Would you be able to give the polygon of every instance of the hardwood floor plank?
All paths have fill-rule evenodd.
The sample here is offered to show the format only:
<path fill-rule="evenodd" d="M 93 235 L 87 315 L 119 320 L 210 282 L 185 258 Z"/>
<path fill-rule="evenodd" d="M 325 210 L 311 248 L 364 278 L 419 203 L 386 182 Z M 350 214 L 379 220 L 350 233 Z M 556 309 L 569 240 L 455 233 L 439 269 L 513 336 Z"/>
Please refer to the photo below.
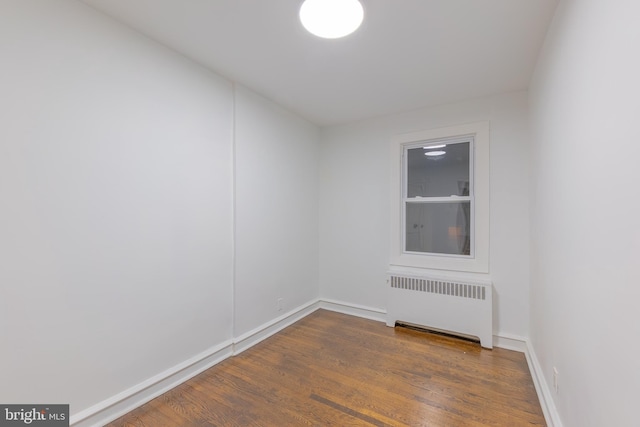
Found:
<path fill-rule="evenodd" d="M 378 322 L 323 310 L 318 310 L 277 334 L 236 356 L 226 360 L 108 425 L 114 427 L 183 426 L 441 426 L 515 426 L 546 425 L 523 354 L 502 349 L 487 350 L 474 343 L 405 328 L 390 328 Z"/>

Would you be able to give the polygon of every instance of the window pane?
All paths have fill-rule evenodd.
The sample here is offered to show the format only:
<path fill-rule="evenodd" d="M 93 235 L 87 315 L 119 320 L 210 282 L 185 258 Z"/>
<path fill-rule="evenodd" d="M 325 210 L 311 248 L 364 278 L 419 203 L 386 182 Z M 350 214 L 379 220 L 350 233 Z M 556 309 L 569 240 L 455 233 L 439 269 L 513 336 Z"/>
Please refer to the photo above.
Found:
<path fill-rule="evenodd" d="M 407 198 L 418 197 L 447 197 L 452 195 L 469 196 L 469 142 L 449 144 L 439 148 L 427 149 L 420 147 L 407 150 Z M 425 154 L 437 152 L 445 153 L 433 156 Z"/>
<path fill-rule="evenodd" d="M 465 202 L 443 203 L 406 203 L 406 251 L 432 253 L 460 255 L 470 255 L 470 201 Z"/>

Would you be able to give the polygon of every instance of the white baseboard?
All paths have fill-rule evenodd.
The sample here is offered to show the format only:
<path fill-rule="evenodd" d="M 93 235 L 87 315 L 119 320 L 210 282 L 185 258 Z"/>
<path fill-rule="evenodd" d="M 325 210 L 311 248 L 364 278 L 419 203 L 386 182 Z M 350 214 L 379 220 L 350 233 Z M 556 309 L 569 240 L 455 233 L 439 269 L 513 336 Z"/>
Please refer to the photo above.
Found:
<path fill-rule="evenodd" d="M 528 338 L 504 333 L 497 335 L 493 335 L 493 346 L 501 348 L 524 353 L 541 406 L 546 422 L 548 427 L 563 427 L 558 413 L 534 351 Z M 386 323 L 386 311 L 382 309 L 378 309 L 334 300 L 320 299 L 318 307 L 329 310 Z"/>
<path fill-rule="evenodd" d="M 349 303 L 335 300 L 323 299 L 319 299 L 319 308 L 368 319 L 382 322 L 386 322 L 386 310 L 368 307 Z"/>
<path fill-rule="evenodd" d="M 549 388 L 547 384 L 541 368 L 529 339 L 522 337 L 505 334 L 493 335 L 493 340 L 494 346 L 524 353 L 543 413 L 546 423 L 548 427 L 563 427 Z"/>
<path fill-rule="evenodd" d="M 240 353 L 262 341 L 310 314 L 320 308 L 381 322 L 386 323 L 386 310 L 353 304 L 337 300 L 317 299 L 301 306 L 232 340 L 226 341 L 139 384 L 78 413 L 71 416 L 70 425 L 74 427 L 98 427 L 110 422 L 164 393 L 224 360 Z M 523 337 L 502 334 L 493 336 L 493 346 L 521 352 L 525 355 L 544 415 L 548 427 L 563 427 L 550 391 L 535 353 L 528 339 Z"/>
<path fill-rule="evenodd" d="M 548 427 L 563 427 L 560 417 L 552 397 L 551 391 L 545 379 L 543 372 L 533 348 L 529 340 L 526 341 L 527 349 L 525 354 L 531 373 L 532 378 L 545 418 Z"/>
<path fill-rule="evenodd" d="M 234 339 L 224 342 L 141 383 L 78 413 L 71 416 L 70 425 L 74 427 L 95 427 L 102 426 L 120 417 L 166 392 L 224 360 L 245 350 L 285 328 L 311 313 L 319 308 L 319 300 L 314 300 L 287 313 L 280 317 Z"/>
<path fill-rule="evenodd" d="M 233 354 L 236 355 L 255 345 L 315 311 L 319 308 L 319 301 L 315 300 L 296 308 L 273 320 L 235 338 L 233 342 Z"/>
<path fill-rule="evenodd" d="M 514 335 L 502 333 L 498 335 L 493 335 L 493 346 L 505 349 L 519 352 L 526 353 L 527 349 L 527 339 L 523 337 Z"/>
<path fill-rule="evenodd" d="M 70 417 L 70 425 L 76 427 L 102 426 L 114 420 L 157 397 L 209 368 L 231 356 L 233 347 L 231 341 L 226 341 L 203 352 L 120 393 L 94 405 Z"/>

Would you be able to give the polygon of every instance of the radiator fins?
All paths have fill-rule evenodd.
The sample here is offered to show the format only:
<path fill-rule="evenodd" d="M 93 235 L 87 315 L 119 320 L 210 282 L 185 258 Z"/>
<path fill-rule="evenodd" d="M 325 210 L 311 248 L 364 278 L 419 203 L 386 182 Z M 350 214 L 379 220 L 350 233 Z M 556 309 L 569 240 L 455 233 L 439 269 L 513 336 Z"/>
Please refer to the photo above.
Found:
<path fill-rule="evenodd" d="M 437 294 L 453 296 L 472 299 L 482 300 L 486 300 L 486 290 L 485 286 L 453 282 L 432 280 L 428 279 L 397 276 L 390 276 L 391 287 L 400 289 Z"/>

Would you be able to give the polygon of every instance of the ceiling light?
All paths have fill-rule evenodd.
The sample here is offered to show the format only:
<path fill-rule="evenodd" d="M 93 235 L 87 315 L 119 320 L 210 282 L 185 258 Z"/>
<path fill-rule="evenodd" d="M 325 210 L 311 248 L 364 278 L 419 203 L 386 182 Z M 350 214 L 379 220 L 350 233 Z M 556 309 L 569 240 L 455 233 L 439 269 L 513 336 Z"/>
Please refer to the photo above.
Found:
<path fill-rule="evenodd" d="M 425 150 L 430 149 L 435 149 L 442 148 L 446 147 L 446 144 L 443 144 L 439 145 L 427 146 L 423 147 Z"/>
<path fill-rule="evenodd" d="M 426 156 L 440 156 L 446 154 L 446 151 L 445 151 L 439 150 L 441 151 L 430 151 L 425 153 Z"/>
<path fill-rule="evenodd" d="M 363 8 L 358 0 L 305 0 L 300 9 L 299 16 L 304 27 L 311 33 L 317 36 L 330 39 L 343 37 L 353 32 L 361 25 L 364 13 Z"/>

